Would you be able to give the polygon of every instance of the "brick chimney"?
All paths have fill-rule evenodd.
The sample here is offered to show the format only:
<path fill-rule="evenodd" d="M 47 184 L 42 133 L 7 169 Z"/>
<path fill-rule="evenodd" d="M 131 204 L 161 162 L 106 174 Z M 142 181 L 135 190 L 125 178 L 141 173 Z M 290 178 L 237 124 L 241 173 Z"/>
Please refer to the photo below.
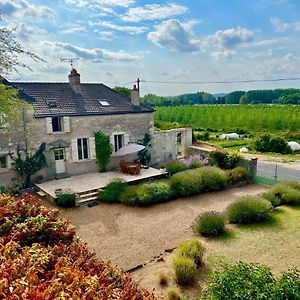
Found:
<path fill-rule="evenodd" d="M 137 85 L 134 85 L 133 90 L 131 92 L 131 101 L 134 106 L 139 106 L 140 104 L 140 96 L 139 89 L 135 86 Z"/>
<path fill-rule="evenodd" d="M 69 80 L 69 84 L 70 84 L 73 90 L 76 94 L 81 94 L 81 88 L 80 79 L 80 75 L 77 71 L 77 70 L 73 68 L 68 76 Z"/>

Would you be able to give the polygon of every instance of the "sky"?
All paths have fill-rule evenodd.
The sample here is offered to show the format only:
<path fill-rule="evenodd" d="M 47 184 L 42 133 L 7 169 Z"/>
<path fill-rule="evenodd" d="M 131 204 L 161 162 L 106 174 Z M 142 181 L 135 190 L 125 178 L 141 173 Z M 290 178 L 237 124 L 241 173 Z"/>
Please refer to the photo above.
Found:
<path fill-rule="evenodd" d="M 71 67 L 68 62 L 61 62 L 59 58 L 74 58 L 74 66 L 81 75 L 81 82 L 100 82 L 112 87 L 118 85 L 132 87 L 132 82 L 139 78 L 143 81 L 141 87 L 141 94 L 174 95 L 184 93 L 202 91 L 217 93 L 252 89 L 300 87 L 300 81 L 291 81 L 260 83 L 202 84 L 198 82 L 286 78 L 300 77 L 300 0 L 174 0 L 168 1 L 140 0 L 0 0 L 0 10 L 3 14 L 0 26 L 15 28 L 15 36 L 22 46 L 43 58 L 45 62 L 35 62 L 26 57 L 21 58 L 33 70 L 22 69 L 8 76 L 8 80 L 31 81 L 65 82 Z M 171 82 L 173 83 L 159 83 L 150 81 Z"/>

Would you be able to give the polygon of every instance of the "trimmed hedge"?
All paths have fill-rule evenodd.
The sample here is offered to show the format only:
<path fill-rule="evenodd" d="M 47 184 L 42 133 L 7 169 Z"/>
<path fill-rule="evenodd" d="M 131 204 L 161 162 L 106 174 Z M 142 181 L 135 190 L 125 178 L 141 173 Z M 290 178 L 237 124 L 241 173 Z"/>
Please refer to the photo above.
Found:
<path fill-rule="evenodd" d="M 187 165 L 182 162 L 176 161 L 174 162 L 169 163 L 166 165 L 166 169 L 167 171 L 171 176 L 179 172 L 180 172 L 184 171 L 188 169 Z"/>
<path fill-rule="evenodd" d="M 71 192 L 67 192 L 65 193 L 59 194 L 55 200 L 55 202 L 58 206 L 66 208 L 75 207 L 76 194 Z"/>
<path fill-rule="evenodd" d="M 177 195 L 185 197 L 198 194 L 204 191 L 218 190 L 224 188 L 227 180 L 225 172 L 218 168 L 214 167 L 203 167 L 198 169 L 184 171 L 174 175 L 171 178 L 171 188 Z"/>
<path fill-rule="evenodd" d="M 248 224 L 265 221 L 269 216 L 272 207 L 271 203 L 267 200 L 262 198 L 256 197 L 248 196 L 243 198 L 242 198 L 237 202 L 233 203 L 228 207 L 227 212 L 228 218 L 230 223 L 244 224 Z"/>
<path fill-rule="evenodd" d="M 107 185 L 104 190 L 99 192 L 98 195 L 98 197 L 99 201 L 108 203 L 112 203 L 119 202 L 120 196 L 123 191 L 128 187 L 128 183 L 121 179 L 115 179 Z"/>
<path fill-rule="evenodd" d="M 235 167 L 235 168 L 230 170 L 226 170 L 227 179 L 227 183 L 232 184 L 236 184 L 241 182 L 247 180 L 251 179 L 251 174 L 243 167 Z"/>
<path fill-rule="evenodd" d="M 225 232 L 226 216 L 222 214 L 217 212 L 211 211 L 213 212 L 206 212 L 200 215 L 196 220 L 195 231 L 199 233 L 204 236 L 218 236 L 224 233 Z"/>
<path fill-rule="evenodd" d="M 120 198 L 120 202 L 126 205 L 133 206 L 147 206 L 159 203 L 168 201 L 172 198 L 173 194 L 170 185 L 166 183 L 160 182 L 153 182 L 135 186 L 129 186 L 121 193 Z"/>

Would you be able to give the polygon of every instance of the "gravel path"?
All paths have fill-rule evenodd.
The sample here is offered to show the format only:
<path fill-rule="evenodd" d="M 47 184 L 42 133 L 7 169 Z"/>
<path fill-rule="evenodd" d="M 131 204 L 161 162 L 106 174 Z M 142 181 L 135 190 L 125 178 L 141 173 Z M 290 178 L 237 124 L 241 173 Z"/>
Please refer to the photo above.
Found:
<path fill-rule="evenodd" d="M 76 226 L 77 232 L 84 242 L 88 243 L 89 247 L 95 250 L 99 257 L 107 258 L 117 265 L 126 270 L 133 268 L 138 265 L 143 264 L 162 254 L 166 249 L 170 249 L 176 247 L 179 241 L 185 238 L 191 227 L 196 216 L 200 213 L 213 210 L 217 211 L 221 211 L 225 210 L 229 203 L 235 201 L 242 196 L 260 194 L 268 188 L 257 185 L 249 185 L 244 187 L 238 188 L 201 195 L 185 199 L 181 199 L 147 208 L 128 207 L 118 204 L 109 205 L 103 204 L 92 208 L 84 207 L 66 210 L 62 210 L 62 216 L 71 219 Z"/>

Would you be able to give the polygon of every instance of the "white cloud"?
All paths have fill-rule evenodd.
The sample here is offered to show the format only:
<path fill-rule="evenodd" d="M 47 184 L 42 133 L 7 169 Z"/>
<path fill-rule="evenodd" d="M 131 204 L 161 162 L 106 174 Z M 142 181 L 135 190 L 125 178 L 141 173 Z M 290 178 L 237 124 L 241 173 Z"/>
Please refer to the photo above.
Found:
<path fill-rule="evenodd" d="M 107 61 L 135 61 L 139 57 L 131 55 L 126 52 L 122 50 L 115 52 L 105 49 L 98 48 L 94 48 L 90 49 L 76 46 L 70 43 L 66 43 L 56 42 L 44 41 L 45 49 L 50 46 L 54 52 L 56 47 L 58 52 L 64 50 L 72 54 L 77 56 L 82 59 L 96 61 L 94 62 Z"/>
<path fill-rule="evenodd" d="M 233 57 L 236 53 L 235 51 L 229 50 L 225 50 L 221 51 L 217 51 L 213 52 L 209 55 L 212 55 L 210 56 L 216 59 L 228 59 Z"/>
<path fill-rule="evenodd" d="M 240 44 L 252 42 L 254 38 L 254 35 L 252 31 L 245 28 L 239 27 L 235 28 L 217 31 L 214 35 L 210 36 L 205 39 L 205 43 L 209 45 L 218 47 L 224 49 L 230 49 Z"/>
<path fill-rule="evenodd" d="M 61 33 L 66 34 L 70 34 L 82 32 L 87 32 L 87 30 L 85 26 L 79 25 L 73 25 L 69 27 L 64 26 L 65 29 L 62 30 Z"/>
<path fill-rule="evenodd" d="M 251 51 L 247 52 L 247 55 L 251 58 L 256 58 L 265 57 L 272 56 L 273 54 L 273 50 L 271 49 L 269 49 L 265 51 L 256 51 L 258 52 Z"/>
<path fill-rule="evenodd" d="M 17 18 L 33 17 L 37 18 L 50 19 L 54 17 L 54 13 L 52 9 L 47 6 L 43 5 L 35 5 L 30 3 L 26 0 L 0 0 L 0 10 L 3 14 L 5 18 L 5 16 Z"/>
<path fill-rule="evenodd" d="M 148 33 L 148 40 L 161 47 L 166 48 L 172 51 L 184 52 L 188 52 L 192 53 L 195 52 L 199 52 L 201 44 L 199 39 L 195 35 L 191 29 L 191 24 L 182 23 L 176 19 L 169 19 L 171 20 L 164 21 L 160 24 L 155 27 L 155 31 Z"/>
<path fill-rule="evenodd" d="M 270 22 L 271 22 L 274 27 L 276 31 L 281 32 L 288 31 L 286 30 L 300 31 L 300 22 L 294 22 L 290 23 L 284 22 L 278 18 L 271 18 Z"/>
<path fill-rule="evenodd" d="M 117 25 L 107 21 L 100 21 L 98 22 L 92 23 L 90 24 L 94 26 L 97 25 L 114 30 L 125 32 L 132 35 L 140 34 L 146 31 L 147 29 L 147 27 L 131 26 L 123 26 Z"/>
<path fill-rule="evenodd" d="M 70 4 L 75 5 L 79 7 L 96 7 L 109 6 L 113 6 L 128 7 L 136 1 L 133 0 L 63 0 L 68 4 Z"/>
<path fill-rule="evenodd" d="M 128 12 L 125 15 L 121 16 L 121 19 L 128 22 L 138 22 L 146 20 L 159 20 L 168 18 L 174 16 L 181 15 L 187 12 L 188 8 L 182 5 L 180 5 L 173 3 L 163 5 L 159 4 L 146 4 L 145 6 L 141 7 L 137 7 L 129 8 Z"/>

